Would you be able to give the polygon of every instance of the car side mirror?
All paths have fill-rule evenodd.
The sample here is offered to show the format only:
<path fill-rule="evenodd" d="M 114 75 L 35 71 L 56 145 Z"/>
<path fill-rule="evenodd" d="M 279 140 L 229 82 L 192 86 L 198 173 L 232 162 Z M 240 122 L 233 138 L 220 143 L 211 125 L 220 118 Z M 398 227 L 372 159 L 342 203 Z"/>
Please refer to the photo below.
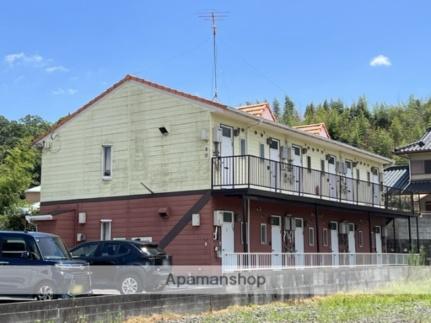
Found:
<path fill-rule="evenodd" d="M 29 259 L 30 257 L 30 252 L 26 251 L 25 251 L 21 253 L 21 258 Z"/>

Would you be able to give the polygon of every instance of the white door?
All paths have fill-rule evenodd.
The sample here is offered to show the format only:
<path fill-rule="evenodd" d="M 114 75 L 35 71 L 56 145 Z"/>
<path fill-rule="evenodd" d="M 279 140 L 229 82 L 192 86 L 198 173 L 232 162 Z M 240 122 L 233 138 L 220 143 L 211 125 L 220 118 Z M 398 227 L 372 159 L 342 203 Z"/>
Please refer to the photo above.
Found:
<path fill-rule="evenodd" d="M 302 147 L 292 145 L 292 154 L 293 174 L 293 191 L 299 193 L 300 188 L 302 159 L 301 148 Z"/>
<path fill-rule="evenodd" d="M 230 269 L 235 269 L 237 262 L 236 257 L 233 255 L 234 251 L 234 216 L 233 212 L 223 212 L 223 219 L 221 237 L 222 264 L 223 270 Z"/>
<path fill-rule="evenodd" d="M 301 218 L 295 218 L 295 253 L 297 254 L 295 257 L 295 265 L 298 266 L 304 266 L 304 236 L 303 219 Z"/>
<path fill-rule="evenodd" d="M 234 184 L 233 179 L 233 154 L 234 156 L 233 149 L 233 131 L 232 127 L 221 125 L 221 133 L 222 131 L 221 141 L 220 153 L 221 159 L 221 179 L 222 187 L 226 188 L 230 188 Z"/>
<path fill-rule="evenodd" d="M 329 156 L 328 161 L 328 181 L 329 197 L 332 198 L 337 198 L 337 184 L 336 165 L 336 157 L 334 156 Z"/>
<path fill-rule="evenodd" d="M 371 179 L 373 187 L 373 205 L 380 205 L 380 190 L 379 175 L 377 170 L 373 170 L 371 175 Z"/>
<path fill-rule="evenodd" d="M 279 267 L 282 265 L 282 246 L 281 225 L 281 217 L 279 216 L 272 216 L 271 219 L 271 235 L 272 257 L 272 266 Z"/>
<path fill-rule="evenodd" d="M 270 163 L 270 187 L 273 189 L 277 190 L 278 187 L 279 189 L 279 171 L 280 167 L 279 162 L 280 158 L 279 147 L 279 141 L 274 139 L 271 139 L 271 141 L 269 145 Z"/>
<path fill-rule="evenodd" d="M 353 223 L 349 223 L 348 226 L 348 244 L 349 260 L 349 264 L 351 265 L 355 265 L 356 263 L 356 250 L 355 231 L 355 226 Z"/>
<path fill-rule="evenodd" d="M 353 170 L 352 163 L 351 161 L 347 161 L 345 162 L 346 172 L 345 176 L 346 188 L 346 199 L 353 202 L 354 201 L 353 182 Z"/>
<path fill-rule="evenodd" d="M 333 265 L 339 265 L 339 250 L 338 231 L 338 223 L 334 221 L 330 221 L 331 241 L 332 262 Z"/>
<path fill-rule="evenodd" d="M 382 264 L 382 246 L 381 227 L 379 226 L 375 226 L 374 229 L 375 246 L 376 252 L 377 264 Z"/>

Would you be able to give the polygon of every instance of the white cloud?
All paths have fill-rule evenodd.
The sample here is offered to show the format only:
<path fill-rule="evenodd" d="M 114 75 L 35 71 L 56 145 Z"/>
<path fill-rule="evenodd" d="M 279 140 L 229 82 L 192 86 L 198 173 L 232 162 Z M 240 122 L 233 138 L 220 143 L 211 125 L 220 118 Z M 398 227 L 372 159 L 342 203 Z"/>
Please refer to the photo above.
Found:
<path fill-rule="evenodd" d="M 8 65 L 13 66 L 20 63 L 34 64 L 36 65 L 41 64 L 44 62 L 44 58 L 40 55 L 36 54 L 32 55 L 28 55 L 23 52 L 19 52 L 21 53 L 13 53 L 9 54 L 4 57 L 4 60 Z"/>
<path fill-rule="evenodd" d="M 381 55 L 379 55 L 375 57 L 369 62 L 370 66 L 374 67 L 383 66 L 387 66 L 387 67 L 392 65 L 391 61 L 390 60 L 387 56 Z"/>
<path fill-rule="evenodd" d="M 50 66 L 45 68 L 45 70 L 47 73 L 62 72 L 68 72 L 69 70 L 69 69 L 61 65 L 56 65 L 58 66 Z"/>
<path fill-rule="evenodd" d="M 51 93 L 54 95 L 73 95 L 77 93 L 78 91 L 76 89 L 70 88 L 65 89 L 63 88 L 59 88 L 57 89 L 52 91 Z"/>

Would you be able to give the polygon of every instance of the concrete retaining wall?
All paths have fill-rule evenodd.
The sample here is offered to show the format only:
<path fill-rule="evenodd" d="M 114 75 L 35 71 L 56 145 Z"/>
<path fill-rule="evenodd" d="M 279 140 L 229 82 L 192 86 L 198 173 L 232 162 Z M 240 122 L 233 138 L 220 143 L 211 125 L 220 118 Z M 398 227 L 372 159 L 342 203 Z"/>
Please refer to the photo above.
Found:
<path fill-rule="evenodd" d="M 40 302 L 29 302 L 5 304 L 0 305 L 0 322 L 93 322 L 120 322 L 127 317 L 167 312 L 184 313 L 195 313 L 220 309 L 233 305 L 260 304 L 271 302 L 275 300 L 286 300 L 295 297 L 306 297 L 316 295 L 330 294 L 342 291 L 357 290 L 366 290 L 391 281 L 400 281 L 408 278 L 411 274 L 411 267 L 386 267 L 322 268 L 318 270 L 287 270 L 272 271 L 270 281 L 265 291 L 243 294 L 203 294 L 189 295 L 186 290 L 183 294 L 168 294 L 156 295 L 144 294 L 140 295 L 92 297 Z"/>

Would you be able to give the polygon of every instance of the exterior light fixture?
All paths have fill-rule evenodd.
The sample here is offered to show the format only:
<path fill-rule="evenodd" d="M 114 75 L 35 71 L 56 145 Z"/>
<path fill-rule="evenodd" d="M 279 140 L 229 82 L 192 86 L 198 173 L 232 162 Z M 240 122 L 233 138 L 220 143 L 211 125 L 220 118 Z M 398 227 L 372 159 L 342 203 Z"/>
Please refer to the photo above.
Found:
<path fill-rule="evenodd" d="M 162 126 L 163 127 L 159 127 L 159 131 L 160 131 L 162 135 L 168 135 L 169 132 L 168 131 L 166 127 Z"/>

